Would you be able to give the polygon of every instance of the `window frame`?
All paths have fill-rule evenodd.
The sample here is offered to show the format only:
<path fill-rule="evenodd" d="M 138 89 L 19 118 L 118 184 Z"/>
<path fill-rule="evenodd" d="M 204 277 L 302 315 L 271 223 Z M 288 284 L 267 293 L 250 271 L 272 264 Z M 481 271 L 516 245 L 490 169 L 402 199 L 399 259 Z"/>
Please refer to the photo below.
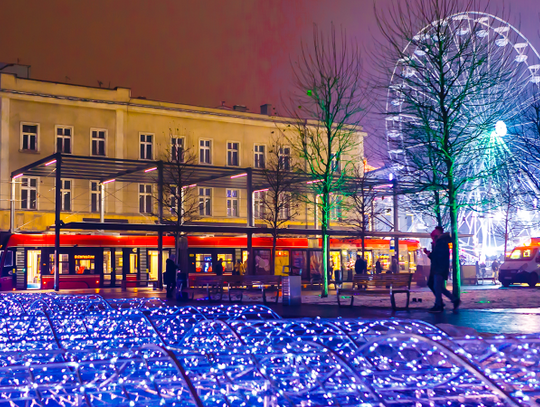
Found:
<path fill-rule="evenodd" d="M 185 161 L 185 152 L 186 138 L 183 136 L 171 136 L 170 145 L 171 146 L 170 157 L 171 162 L 184 163 Z M 175 154 L 172 152 L 176 151 L 177 145 L 177 143 L 173 146 L 173 140 L 177 140 L 175 141 L 178 142 L 180 139 L 182 142 L 182 147 L 181 145 L 182 151 L 182 155 L 180 160 L 175 159 Z"/>
<path fill-rule="evenodd" d="M 226 166 L 229 167 L 240 167 L 241 165 L 240 153 L 241 149 L 241 143 L 237 141 L 226 141 Z M 236 155 L 237 163 L 235 164 L 231 164 L 229 160 L 229 153 L 234 154 L 236 151 Z M 229 147 L 230 143 L 232 145 L 236 144 L 237 146 L 237 150 L 231 149 Z"/>
<path fill-rule="evenodd" d="M 71 152 L 67 153 L 63 152 L 62 150 L 62 154 L 68 154 L 73 155 L 74 139 L 74 126 L 62 125 L 55 125 L 55 153 L 58 153 L 58 138 L 60 137 L 65 140 L 66 136 L 65 135 L 59 136 L 58 134 L 58 130 L 59 128 L 66 129 L 70 129 L 71 131 L 71 135 L 69 136 L 70 140 L 70 146 Z"/>
<path fill-rule="evenodd" d="M 240 216 L 240 190 L 238 189 L 232 189 L 226 188 L 226 203 L 227 217 L 230 218 L 239 218 Z M 236 211 L 237 211 L 236 215 L 232 214 L 233 206 L 234 201 L 235 203 L 236 201 Z M 229 197 L 229 191 L 234 192 L 235 190 L 237 195 L 238 196 L 234 197 L 233 196 Z M 231 201 L 231 204 L 229 208 L 229 205 L 229 201 Z"/>
<path fill-rule="evenodd" d="M 20 141 L 19 150 L 20 152 L 29 153 L 39 153 L 40 151 L 40 123 L 29 122 L 25 122 L 21 121 L 20 124 Z M 23 132 L 23 126 L 36 126 L 36 148 L 35 150 L 27 149 L 23 149 L 23 146 L 24 134 L 32 134 Z"/>
<path fill-rule="evenodd" d="M 261 190 L 259 191 L 254 191 L 253 196 L 253 215 L 255 219 L 264 219 L 265 211 L 265 207 L 264 203 L 266 196 L 266 192 L 269 192 L 266 190 Z"/>
<path fill-rule="evenodd" d="M 20 209 L 25 211 L 32 210 L 39 210 L 39 183 L 40 185 L 39 177 L 21 177 L 20 185 L 19 190 L 20 205 Z M 35 198 L 36 203 L 35 208 L 29 208 L 31 207 L 23 208 L 22 205 L 22 194 L 23 188 L 29 191 L 34 190 L 34 188 L 30 187 L 31 186 L 25 187 L 23 187 L 22 182 L 23 184 L 23 179 L 29 179 L 28 183 L 30 186 L 30 180 L 35 178 L 36 182 L 36 188 L 35 186 L 36 196 L 36 200 Z M 26 201 L 31 202 L 30 197 L 28 197 Z"/>
<path fill-rule="evenodd" d="M 279 148 L 278 155 L 278 165 L 280 169 L 286 171 L 290 171 L 291 165 L 291 154 L 292 148 L 288 145 L 284 145 Z M 286 157 L 288 158 L 286 168 L 283 166 L 282 161 L 282 157 Z M 286 154 L 282 153 L 282 149 L 283 151 L 288 148 L 288 154 Z"/>
<path fill-rule="evenodd" d="M 153 209 L 153 192 L 154 192 L 153 188 L 153 184 L 149 183 L 139 183 L 138 186 L 138 213 L 142 215 L 149 215 L 154 214 Z M 150 196 L 150 211 L 141 211 L 141 196 L 144 196 L 145 199 L 144 204 L 145 208 L 143 209 L 148 209 L 146 198 Z M 143 192 L 141 192 L 141 186 L 145 187 Z M 147 191 L 147 187 L 150 187 L 150 192 Z"/>
<path fill-rule="evenodd" d="M 212 165 L 213 163 L 213 148 L 214 140 L 210 138 L 199 138 L 198 147 L 198 160 L 199 164 L 204 165 Z M 200 161 L 201 155 L 201 147 L 202 149 L 201 142 L 203 141 L 207 141 L 210 143 L 209 147 L 204 146 L 205 149 L 209 148 L 209 155 L 208 153 L 210 163 Z"/>
<path fill-rule="evenodd" d="M 256 143 L 258 144 L 254 144 L 253 153 L 254 153 L 253 158 L 253 168 L 264 169 L 266 168 L 266 164 L 267 146 L 266 144 L 260 144 Z M 261 155 L 262 153 L 263 159 L 263 166 L 257 166 L 257 158 L 256 160 L 257 155 Z M 255 151 L 257 147 L 264 147 L 264 151 L 263 153 Z"/>
<path fill-rule="evenodd" d="M 209 187 L 198 187 L 198 198 L 199 210 L 198 212 L 200 217 L 211 217 L 213 213 L 213 209 L 212 205 L 213 201 L 213 188 Z M 209 195 L 205 194 L 201 195 L 201 190 L 210 191 Z M 208 200 L 209 204 L 208 208 L 210 213 L 208 215 L 206 212 L 207 207 L 206 200 Z M 203 209 L 201 212 L 201 203 L 203 204 Z M 203 199 L 203 202 L 200 201 Z"/>
<path fill-rule="evenodd" d="M 290 219 L 291 217 L 291 209 L 290 205 L 292 196 L 290 192 L 281 192 L 278 197 L 279 201 L 279 205 L 281 206 L 284 201 L 283 196 L 287 197 L 286 205 L 284 207 L 280 207 L 278 217 L 279 220 L 283 220 Z"/>
<path fill-rule="evenodd" d="M 92 213 L 100 213 L 101 211 L 101 192 L 100 181 L 96 180 L 89 180 L 89 212 Z M 96 194 L 98 199 L 97 202 L 97 211 L 93 211 L 92 208 L 92 197 L 95 193 Z M 92 184 L 96 182 L 97 188 L 96 192 L 92 190 Z"/>
<path fill-rule="evenodd" d="M 73 212 L 73 179 L 66 178 L 62 178 L 61 181 L 60 192 L 61 190 L 61 211 L 64 212 Z M 70 208 L 66 209 L 64 205 L 65 201 L 64 200 L 64 194 L 65 194 L 68 193 L 69 195 L 69 204 Z M 70 182 L 70 188 L 68 189 L 65 188 L 65 182 Z"/>
<path fill-rule="evenodd" d="M 155 152 L 154 143 L 155 145 L 155 135 L 154 133 L 146 132 L 139 132 L 139 159 L 142 160 L 148 161 L 152 161 L 154 160 Z M 146 146 L 144 150 L 146 156 L 147 150 L 147 146 L 150 145 L 151 153 L 151 157 L 141 157 L 141 147 L 143 144 Z M 145 136 L 146 139 L 149 136 L 151 136 L 151 142 L 146 141 L 141 141 L 141 136 Z"/>
<path fill-rule="evenodd" d="M 90 128 L 90 156 L 97 157 L 107 157 L 108 145 L 108 129 L 100 128 Z M 105 133 L 104 140 L 104 155 L 98 154 L 93 154 L 93 150 L 92 148 L 94 137 L 93 138 L 93 133 L 94 131 L 98 132 L 98 133 L 102 131 Z M 101 140 L 100 138 L 96 138 L 96 140 Z"/>

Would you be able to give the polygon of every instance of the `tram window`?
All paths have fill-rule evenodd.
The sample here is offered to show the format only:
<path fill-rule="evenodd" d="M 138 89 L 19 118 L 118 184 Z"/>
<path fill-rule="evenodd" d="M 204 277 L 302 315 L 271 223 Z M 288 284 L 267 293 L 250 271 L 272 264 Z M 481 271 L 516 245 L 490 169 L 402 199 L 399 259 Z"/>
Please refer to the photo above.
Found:
<path fill-rule="evenodd" d="M 67 254 L 60 254 L 59 261 L 59 273 L 62 274 L 69 274 L 69 255 Z M 54 274 L 55 261 L 54 254 L 49 254 L 49 272 L 50 274 Z"/>
<path fill-rule="evenodd" d="M 255 250 L 254 254 L 255 258 L 255 274 L 260 275 L 267 275 L 272 274 L 270 267 L 271 261 L 270 263 L 271 254 L 271 250 Z"/>
<path fill-rule="evenodd" d="M 75 273 L 80 275 L 89 274 L 95 274 L 95 255 L 74 255 L 75 263 Z"/>
<path fill-rule="evenodd" d="M 199 273 L 208 273 L 212 272 L 212 255 L 210 254 L 196 254 L 196 272 Z"/>
<path fill-rule="evenodd" d="M 223 268 L 224 272 L 232 272 L 234 268 L 233 259 L 233 255 L 231 254 L 219 254 L 218 253 L 217 258 L 222 260 L 223 264 Z"/>
<path fill-rule="evenodd" d="M 4 268 L 13 266 L 13 251 L 9 250 L 6 252 L 6 256 L 4 264 Z M 0 255 L 1 257 L 4 253 L 3 249 L 1 252 L 0 250 Z"/>

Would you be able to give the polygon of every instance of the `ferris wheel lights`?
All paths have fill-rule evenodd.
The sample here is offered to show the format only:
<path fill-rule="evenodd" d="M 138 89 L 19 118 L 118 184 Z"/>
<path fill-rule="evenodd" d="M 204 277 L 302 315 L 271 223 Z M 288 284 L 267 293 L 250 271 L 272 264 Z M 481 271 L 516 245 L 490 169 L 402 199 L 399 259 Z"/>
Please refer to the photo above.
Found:
<path fill-rule="evenodd" d="M 495 132 L 498 136 L 502 138 L 502 137 L 506 136 L 507 132 L 507 127 L 504 121 L 500 120 L 496 122 L 495 128 Z"/>

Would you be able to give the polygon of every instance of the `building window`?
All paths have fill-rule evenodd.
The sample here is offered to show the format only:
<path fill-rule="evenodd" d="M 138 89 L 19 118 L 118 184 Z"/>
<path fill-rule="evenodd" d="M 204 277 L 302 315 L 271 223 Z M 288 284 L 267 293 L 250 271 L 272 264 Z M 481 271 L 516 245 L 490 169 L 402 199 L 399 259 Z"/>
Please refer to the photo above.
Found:
<path fill-rule="evenodd" d="M 153 158 L 153 135 L 149 134 L 140 134 L 140 159 L 145 160 L 152 160 Z"/>
<path fill-rule="evenodd" d="M 183 163 L 184 161 L 184 139 L 183 137 L 179 137 L 177 138 L 173 137 L 172 139 L 171 137 L 171 160 L 172 162 L 176 162 Z"/>
<path fill-rule="evenodd" d="M 37 209 L 37 192 L 38 178 L 32 178 L 22 177 L 21 180 L 21 209 Z"/>
<path fill-rule="evenodd" d="M 64 211 L 68 211 L 68 212 L 72 210 L 72 180 L 68 180 L 62 179 L 61 182 L 61 210 Z"/>
<path fill-rule="evenodd" d="M 152 214 L 152 184 L 139 184 L 139 212 L 145 214 Z"/>
<path fill-rule="evenodd" d="M 72 154 L 72 138 L 73 128 L 71 127 L 60 126 L 56 126 L 56 152 L 61 153 L 68 154 Z"/>
<path fill-rule="evenodd" d="M 289 219 L 290 215 L 290 207 L 291 195 L 288 193 L 280 193 L 279 196 L 279 218 L 283 220 Z"/>
<path fill-rule="evenodd" d="M 211 140 L 200 140 L 200 153 L 199 162 L 202 164 L 211 164 Z"/>
<path fill-rule="evenodd" d="M 202 216 L 211 216 L 211 188 L 199 188 L 199 215 Z"/>
<path fill-rule="evenodd" d="M 332 154 L 331 167 L 332 172 L 340 173 L 341 172 L 341 168 L 340 161 L 336 155 L 337 154 Z"/>
<path fill-rule="evenodd" d="M 283 170 L 288 171 L 290 170 L 290 147 L 282 147 L 280 148 L 279 149 L 279 168 Z"/>
<path fill-rule="evenodd" d="M 90 181 L 90 211 L 93 213 L 99 213 L 101 209 L 101 190 L 99 181 Z"/>
<path fill-rule="evenodd" d="M 107 131 L 105 130 L 91 130 L 91 154 L 94 156 L 106 156 L 106 149 L 105 147 Z"/>
<path fill-rule="evenodd" d="M 330 197 L 330 206 L 331 204 L 330 212 L 330 216 L 332 220 L 338 220 L 338 221 L 342 220 L 342 197 L 338 195 L 332 194 Z"/>
<path fill-rule="evenodd" d="M 239 206 L 238 201 L 239 191 L 237 190 L 233 190 L 227 189 L 227 216 L 230 217 L 238 217 L 239 215 Z"/>
<path fill-rule="evenodd" d="M 255 145 L 254 148 L 254 167 L 264 169 L 265 167 L 265 146 L 263 145 Z"/>
<path fill-rule="evenodd" d="M 239 166 L 239 143 L 235 142 L 228 142 L 227 145 L 227 165 L 232 166 Z"/>
<path fill-rule="evenodd" d="M 179 206 L 178 188 L 175 186 L 171 186 L 170 189 L 170 211 L 173 216 L 174 216 L 178 215 L 178 204 Z"/>
<path fill-rule="evenodd" d="M 38 152 L 38 134 L 39 126 L 36 124 L 22 124 L 21 148 L 21 150 L 26 151 L 31 151 Z"/>
<path fill-rule="evenodd" d="M 264 218 L 265 210 L 264 204 L 265 196 L 265 191 L 258 191 L 254 192 L 253 200 L 254 210 L 254 216 L 256 219 L 260 219 Z"/>

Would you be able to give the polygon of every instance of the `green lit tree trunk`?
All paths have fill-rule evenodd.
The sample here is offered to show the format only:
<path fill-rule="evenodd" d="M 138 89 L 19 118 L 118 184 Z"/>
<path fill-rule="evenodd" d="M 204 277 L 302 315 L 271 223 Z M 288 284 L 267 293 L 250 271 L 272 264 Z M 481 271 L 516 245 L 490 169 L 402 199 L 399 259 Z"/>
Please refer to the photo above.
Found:
<path fill-rule="evenodd" d="M 458 224 L 458 207 L 456 194 L 453 187 L 453 183 L 451 178 L 449 178 L 449 207 L 451 227 L 450 226 L 452 247 L 452 265 L 453 287 L 452 291 L 455 298 L 460 299 L 461 281 L 459 254 L 459 247 Z"/>
<path fill-rule="evenodd" d="M 322 260 L 323 264 L 322 273 L 322 288 L 321 297 L 328 297 L 328 275 L 329 259 L 330 255 L 329 250 L 329 237 L 327 233 L 329 222 L 330 213 L 329 209 L 330 205 L 330 198 L 329 194 L 326 190 L 322 195 L 321 221 L 322 239 Z"/>

